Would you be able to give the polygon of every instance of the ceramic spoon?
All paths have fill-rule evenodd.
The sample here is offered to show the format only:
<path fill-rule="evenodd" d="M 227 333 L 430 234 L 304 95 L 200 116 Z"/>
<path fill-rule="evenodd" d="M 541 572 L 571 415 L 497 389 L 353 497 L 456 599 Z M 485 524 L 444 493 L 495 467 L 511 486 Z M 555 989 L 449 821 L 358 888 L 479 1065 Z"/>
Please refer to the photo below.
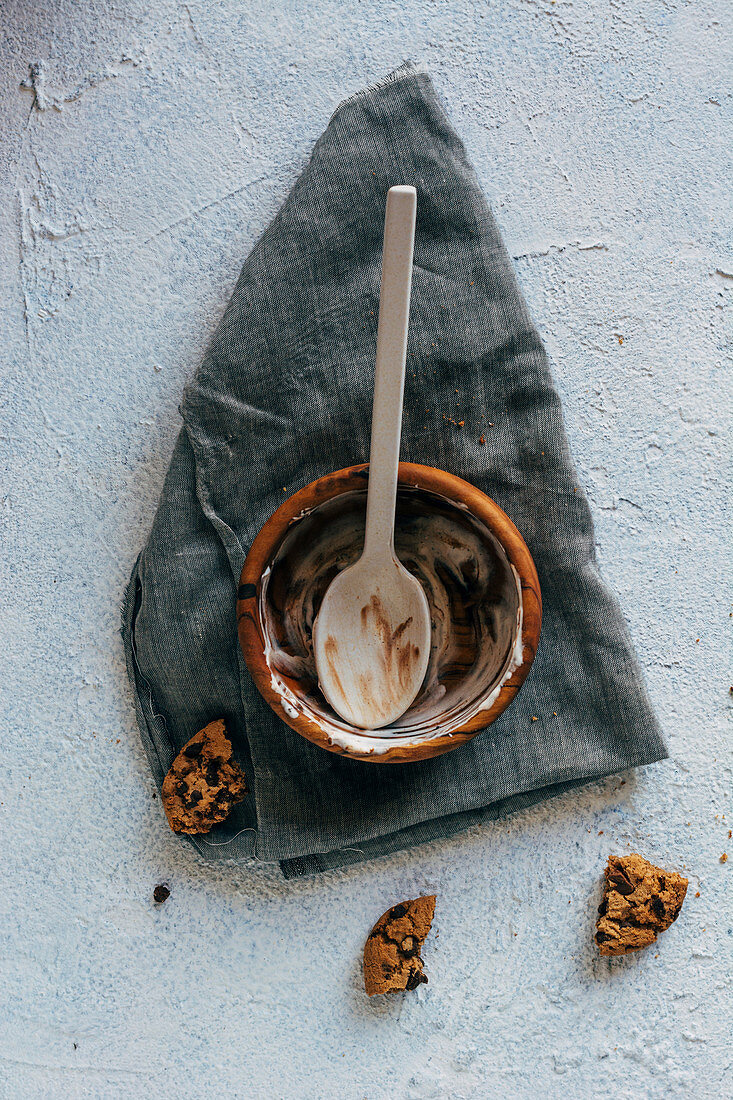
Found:
<path fill-rule="evenodd" d="M 386 205 L 365 537 L 361 558 L 336 576 L 326 592 L 314 626 L 314 651 L 320 686 L 329 703 L 339 715 L 356 728 L 375 729 L 386 726 L 403 715 L 417 695 L 426 672 L 430 647 L 430 613 L 422 586 L 397 559 L 394 547 L 394 529 L 417 195 L 413 187 L 399 186 L 389 189 Z"/>

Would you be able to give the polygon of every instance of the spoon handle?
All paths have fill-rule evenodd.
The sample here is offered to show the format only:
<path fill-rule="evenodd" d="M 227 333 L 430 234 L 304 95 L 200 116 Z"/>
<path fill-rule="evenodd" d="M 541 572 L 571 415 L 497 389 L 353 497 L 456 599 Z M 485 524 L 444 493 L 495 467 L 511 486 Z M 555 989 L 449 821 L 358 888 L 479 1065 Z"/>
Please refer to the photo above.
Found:
<path fill-rule="evenodd" d="M 415 187 L 395 186 L 388 191 L 386 205 L 372 423 L 364 557 L 392 555 L 402 416 L 417 198 Z"/>

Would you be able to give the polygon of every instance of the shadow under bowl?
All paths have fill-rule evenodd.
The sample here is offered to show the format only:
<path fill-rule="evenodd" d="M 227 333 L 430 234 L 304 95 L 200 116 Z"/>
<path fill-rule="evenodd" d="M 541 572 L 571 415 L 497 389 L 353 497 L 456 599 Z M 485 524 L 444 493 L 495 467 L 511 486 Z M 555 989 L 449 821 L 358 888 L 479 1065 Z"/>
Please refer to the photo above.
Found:
<path fill-rule="evenodd" d="M 332 710 L 319 689 L 312 644 L 312 628 L 326 589 L 336 574 L 359 557 L 363 543 L 369 465 L 354 466 L 324 476 L 288 498 L 263 526 L 252 545 L 242 570 L 237 605 L 238 633 L 245 661 L 258 689 L 277 716 L 312 743 L 354 759 L 383 763 L 403 763 L 435 757 L 466 742 L 493 722 L 513 700 L 530 669 L 540 637 L 541 597 L 536 570 L 527 546 L 514 524 L 491 498 L 456 476 L 430 467 L 400 463 L 395 534 L 396 555 L 424 586 L 431 609 L 431 654 L 426 676 L 417 698 L 405 714 L 389 728 L 369 732 L 347 724 Z"/>

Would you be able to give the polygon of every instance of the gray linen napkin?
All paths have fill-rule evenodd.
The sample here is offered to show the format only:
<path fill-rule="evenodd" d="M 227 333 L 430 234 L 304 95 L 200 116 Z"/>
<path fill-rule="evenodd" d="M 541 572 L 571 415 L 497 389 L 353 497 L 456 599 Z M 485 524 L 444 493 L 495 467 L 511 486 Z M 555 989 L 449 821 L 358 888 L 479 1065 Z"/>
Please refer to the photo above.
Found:
<path fill-rule="evenodd" d="M 648 700 L 619 607 L 597 573 L 591 515 L 569 454 L 558 396 L 538 334 L 529 317 L 499 233 L 460 140 L 445 117 L 427 73 L 407 64 L 380 83 L 341 104 L 282 208 L 251 252 L 203 363 L 184 395 L 180 434 L 148 544 L 136 564 L 125 601 L 123 635 L 143 742 L 159 785 L 181 745 L 210 719 L 225 716 L 252 792 L 225 824 L 192 842 L 204 857 L 278 859 L 287 878 L 333 868 L 456 832 L 594 778 L 666 757 L 665 745 Z M 402 457 L 447 469 L 493 496 L 522 531 L 538 568 L 544 602 L 543 636 L 532 671 L 514 704 L 485 733 L 440 758 L 417 764 L 381 767 L 351 761 L 310 745 L 275 716 L 253 686 L 239 652 L 235 620 L 236 585 L 247 550 L 262 524 L 285 497 L 320 475 L 367 459 L 385 195 L 398 182 L 417 186 L 418 210 Z"/>

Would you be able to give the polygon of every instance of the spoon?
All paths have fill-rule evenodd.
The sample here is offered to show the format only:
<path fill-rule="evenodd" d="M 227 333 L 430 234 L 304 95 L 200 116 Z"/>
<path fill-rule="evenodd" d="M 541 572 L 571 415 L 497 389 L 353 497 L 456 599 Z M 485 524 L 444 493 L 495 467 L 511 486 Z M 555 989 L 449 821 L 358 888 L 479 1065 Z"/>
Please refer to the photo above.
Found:
<path fill-rule="evenodd" d="M 385 220 L 365 536 L 361 558 L 336 576 L 325 593 L 313 630 L 315 661 L 322 692 L 334 710 L 351 725 L 368 730 L 384 727 L 404 714 L 419 692 L 427 667 L 430 648 L 430 612 L 422 585 L 399 561 L 394 550 L 394 529 L 417 196 L 414 186 L 395 186 L 388 191 Z"/>

